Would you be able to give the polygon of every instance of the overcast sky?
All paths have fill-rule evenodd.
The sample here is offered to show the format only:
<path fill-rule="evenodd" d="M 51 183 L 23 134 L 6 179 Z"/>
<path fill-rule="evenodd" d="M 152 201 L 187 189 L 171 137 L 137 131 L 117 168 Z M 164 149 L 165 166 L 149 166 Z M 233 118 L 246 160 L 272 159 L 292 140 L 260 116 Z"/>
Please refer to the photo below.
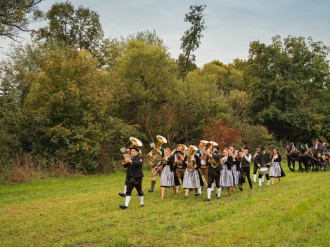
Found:
<path fill-rule="evenodd" d="M 216 60 L 226 63 L 231 63 L 235 58 L 246 59 L 248 55 L 249 43 L 257 40 L 270 45 L 272 36 L 279 35 L 283 38 L 289 36 L 296 36 L 311 37 L 315 41 L 321 41 L 330 48 L 330 0 L 324 0 L 207 0 L 203 1 L 179 0 L 70 0 L 72 4 L 77 7 L 81 5 L 95 11 L 99 14 L 105 37 L 114 38 L 126 37 L 139 31 L 154 30 L 167 46 L 172 57 L 176 59 L 180 51 L 180 39 L 191 24 L 184 22 L 184 15 L 189 12 L 189 6 L 196 4 L 206 4 L 205 21 L 207 28 L 203 32 L 200 48 L 195 52 L 197 65 L 202 66 L 206 63 Z M 44 11 L 48 11 L 54 3 L 62 1 L 45 0 L 39 7 Z M 9 45 L 9 40 L 1 39 L 0 52 L 2 57 Z"/>

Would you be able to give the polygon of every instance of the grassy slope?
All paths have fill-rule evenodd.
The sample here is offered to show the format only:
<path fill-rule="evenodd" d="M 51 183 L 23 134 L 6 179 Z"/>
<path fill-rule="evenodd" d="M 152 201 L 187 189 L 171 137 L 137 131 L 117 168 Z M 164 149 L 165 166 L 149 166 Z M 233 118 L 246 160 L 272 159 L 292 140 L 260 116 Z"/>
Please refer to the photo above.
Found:
<path fill-rule="evenodd" d="M 139 200 L 134 190 L 129 210 L 120 210 L 118 205 L 123 203 L 124 199 L 117 195 L 123 188 L 125 173 L 113 174 L 108 176 L 50 180 L 0 187 L 0 246 L 179 246 L 296 246 L 330 246 L 330 172 L 292 173 L 286 170 L 287 175 L 281 184 L 276 183 L 272 186 L 255 187 L 251 192 L 246 183 L 244 189 L 243 193 L 236 190 L 230 198 L 225 191 L 222 192 L 222 200 L 218 201 L 213 194 L 211 202 L 203 202 L 207 190 L 203 190 L 203 196 L 196 198 L 191 194 L 187 200 L 182 200 L 183 190 L 178 198 L 174 198 L 171 190 L 167 190 L 164 201 L 160 201 L 159 179 L 154 193 L 147 193 L 150 182 L 150 173 L 146 172 L 143 184 L 145 195 L 145 208 L 139 208 Z"/>

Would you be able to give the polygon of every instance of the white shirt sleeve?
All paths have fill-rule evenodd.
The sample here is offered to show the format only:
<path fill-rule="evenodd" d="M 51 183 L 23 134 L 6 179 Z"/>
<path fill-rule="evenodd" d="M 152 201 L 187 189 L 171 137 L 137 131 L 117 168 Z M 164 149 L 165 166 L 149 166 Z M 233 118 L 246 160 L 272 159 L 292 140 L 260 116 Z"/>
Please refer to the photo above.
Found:
<path fill-rule="evenodd" d="M 247 160 L 245 161 L 251 162 L 251 154 L 247 154 L 249 155 L 245 155 L 244 158 Z"/>

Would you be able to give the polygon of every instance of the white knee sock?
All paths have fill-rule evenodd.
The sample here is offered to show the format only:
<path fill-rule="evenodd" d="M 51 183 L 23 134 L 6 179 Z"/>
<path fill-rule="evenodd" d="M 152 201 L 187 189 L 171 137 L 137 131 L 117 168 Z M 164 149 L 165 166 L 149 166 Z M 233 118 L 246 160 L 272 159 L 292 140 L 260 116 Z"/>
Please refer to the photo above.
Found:
<path fill-rule="evenodd" d="M 262 184 L 262 179 L 261 178 L 257 181 L 259 181 L 259 185 L 261 188 Z"/>
<path fill-rule="evenodd" d="M 126 194 L 127 189 L 127 185 L 125 185 L 124 188 L 124 194 Z"/>
<path fill-rule="evenodd" d="M 201 194 L 202 190 L 202 186 L 198 188 L 198 194 Z"/>
<path fill-rule="evenodd" d="M 131 197 L 132 196 L 126 196 L 125 199 L 125 206 L 128 207 Z"/>
<path fill-rule="evenodd" d="M 140 196 L 140 205 L 143 205 L 144 203 L 144 196 Z"/>
<path fill-rule="evenodd" d="M 253 182 L 256 183 L 256 176 L 258 175 L 254 174 L 253 175 Z"/>
<path fill-rule="evenodd" d="M 267 180 L 267 184 L 269 187 L 270 183 L 270 180 Z"/>
<path fill-rule="evenodd" d="M 214 185 L 216 184 L 212 183 L 211 190 L 213 193 L 214 189 Z"/>
<path fill-rule="evenodd" d="M 212 189 L 211 188 L 207 188 L 207 198 L 210 199 L 211 197 Z"/>
<path fill-rule="evenodd" d="M 217 188 L 217 197 L 221 197 L 221 187 L 219 188 Z"/>

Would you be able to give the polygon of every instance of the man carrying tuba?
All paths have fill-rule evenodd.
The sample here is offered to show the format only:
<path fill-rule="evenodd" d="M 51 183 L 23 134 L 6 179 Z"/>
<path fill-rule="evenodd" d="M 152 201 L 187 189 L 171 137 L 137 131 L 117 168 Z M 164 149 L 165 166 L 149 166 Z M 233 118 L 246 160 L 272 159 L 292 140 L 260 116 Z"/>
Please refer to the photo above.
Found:
<path fill-rule="evenodd" d="M 150 146 L 153 148 L 147 155 L 147 161 L 152 170 L 151 186 L 148 192 L 153 192 L 156 182 L 157 175 L 159 175 L 160 177 L 162 170 L 162 164 L 161 166 L 162 159 L 164 156 L 164 149 L 162 146 L 162 144 L 166 144 L 167 143 L 167 139 L 164 137 L 160 135 L 157 135 L 156 138 L 157 138 L 157 142 L 156 144 L 152 143 L 151 144 Z M 159 169 L 152 169 L 159 165 Z"/>
<path fill-rule="evenodd" d="M 130 156 L 130 148 L 134 146 L 138 147 L 142 147 L 143 144 L 142 143 L 140 140 L 134 137 L 130 137 L 129 139 L 130 143 L 128 147 L 123 147 L 119 150 L 122 152 L 123 156 L 122 165 L 126 164 L 125 163 L 125 158 L 129 158 Z M 128 174 L 127 174 L 129 170 L 127 168 L 126 171 L 126 177 L 125 181 L 124 192 L 122 193 L 118 193 L 119 196 L 124 197 L 126 196 L 127 187 L 128 179 Z"/>
<path fill-rule="evenodd" d="M 211 194 L 213 186 L 213 183 L 215 183 L 217 190 L 217 197 L 219 200 L 221 195 L 220 178 L 220 169 L 221 171 L 220 160 L 221 156 L 219 151 L 218 150 L 218 144 L 215 142 L 210 142 L 210 144 L 211 144 L 209 148 L 205 153 L 207 158 L 206 159 L 206 163 L 208 167 L 208 169 L 207 198 L 203 201 L 210 201 L 211 199 Z"/>
<path fill-rule="evenodd" d="M 185 199 L 188 198 L 189 190 L 194 188 L 195 192 L 195 196 L 200 195 L 198 194 L 198 190 L 200 187 L 200 177 L 198 173 L 198 168 L 200 168 L 200 159 L 198 155 L 196 153 L 198 149 L 195 145 L 190 145 L 188 151 L 189 151 L 188 155 L 184 158 L 184 161 L 187 166 L 187 167 L 184 174 L 183 183 L 183 189 L 185 189 Z"/>
<path fill-rule="evenodd" d="M 130 201 L 131 199 L 131 194 L 133 189 L 136 188 L 138 194 L 140 198 L 140 207 L 144 207 L 144 195 L 142 189 L 142 180 L 144 175 L 143 174 L 142 168 L 143 162 L 142 158 L 139 155 L 140 149 L 136 146 L 132 146 L 130 149 L 130 157 L 126 157 L 124 161 L 124 167 L 126 167 L 128 171 L 127 188 L 125 200 L 125 204 L 118 206 L 122 209 L 127 209 Z"/>

